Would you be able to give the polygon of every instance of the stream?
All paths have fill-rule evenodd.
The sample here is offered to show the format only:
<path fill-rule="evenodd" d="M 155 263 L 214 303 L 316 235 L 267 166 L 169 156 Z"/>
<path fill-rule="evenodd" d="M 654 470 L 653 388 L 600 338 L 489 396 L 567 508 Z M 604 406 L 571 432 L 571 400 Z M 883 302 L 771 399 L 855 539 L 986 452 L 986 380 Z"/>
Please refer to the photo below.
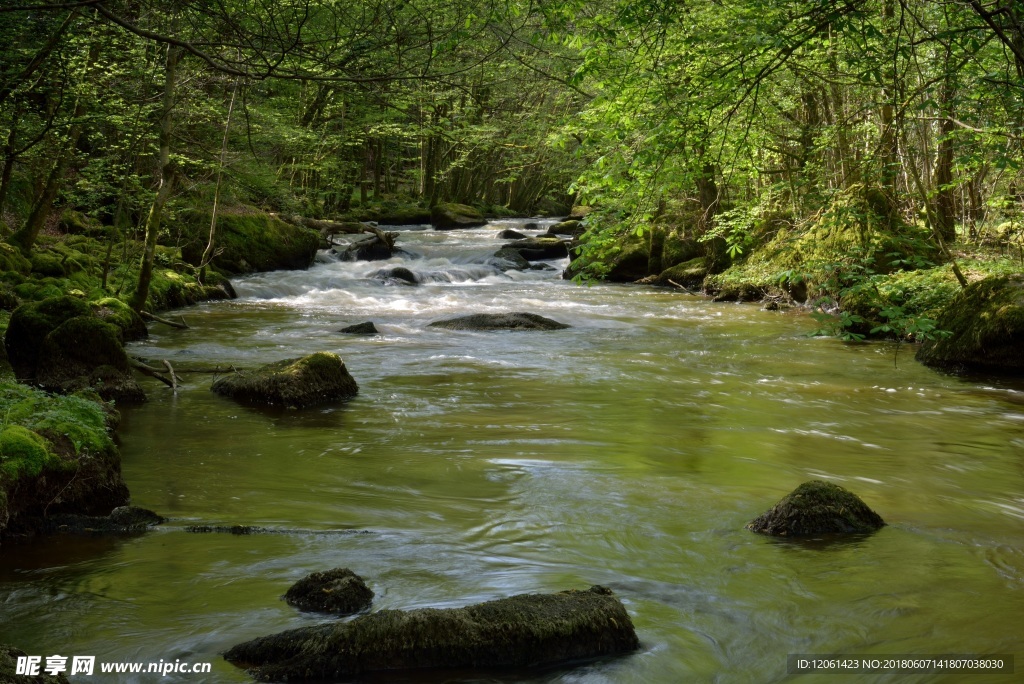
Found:
<path fill-rule="evenodd" d="M 331 619 L 297 612 L 281 599 L 288 586 L 309 572 L 348 566 L 376 592 L 373 609 L 458 606 L 515 594 L 607 585 L 625 602 L 643 645 L 634 655 L 542 671 L 383 678 L 368 681 L 619 683 L 833 681 L 832 675 L 787 675 L 787 654 L 1024 654 L 1024 381 L 964 380 L 916 364 L 912 348 L 883 343 L 852 345 L 805 335 L 814 325 L 803 312 L 774 312 L 647 286 L 581 286 L 560 279 L 560 269 L 500 272 L 488 258 L 500 245 L 497 230 L 523 227 L 525 220 L 502 220 L 478 229 L 445 232 L 405 226 L 397 243 L 416 255 L 383 262 L 340 262 L 324 254 L 309 271 L 273 272 L 235 280 L 240 299 L 182 309 L 190 331 L 157 325 L 130 353 L 183 366 L 202 362 L 249 367 L 323 350 L 340 353 L 361 389 L 354 401 L 301 411 L 246 408 L 209 391 L 212 375 L 189 374 L 177 394 L 146 378 L 149 403 L 124 410 L 120 435 L 124 477 L 135 503 L 171 518 L 146 535 L 123 538 L 64 537 L 0 548 L 0 639 L 32 654 L 95 655 L 98 661 L 212 662 L 212 674 L 71 677 L 71 682 L 249 682 L 251 678 L 218 654 L 249 638 Z M 743 527 L 803 481 L 824 478 L 853 490 L 890 524 L 874 535 L 831 544 L 777 540 L 749 533 Z M 558 332 L 458 332 L 426 328 L 428 322 L 467 313 L 530 311 L 574 326 Z M 244 535 L 187 533 L 189 525 L 257 525 L 278 533 Z M 394 265 L 408 266 L 423 281 L 415 287 L 383 282 L 371 274 Z M 871 681 L 957 682 L 968 675 L 874 675 Z M 371 319 L 382 333 L 371 337 L 339 334 L 337 329 Z M 985 683 L 1016 681 L 1005 674 L 985 676 Z"/>

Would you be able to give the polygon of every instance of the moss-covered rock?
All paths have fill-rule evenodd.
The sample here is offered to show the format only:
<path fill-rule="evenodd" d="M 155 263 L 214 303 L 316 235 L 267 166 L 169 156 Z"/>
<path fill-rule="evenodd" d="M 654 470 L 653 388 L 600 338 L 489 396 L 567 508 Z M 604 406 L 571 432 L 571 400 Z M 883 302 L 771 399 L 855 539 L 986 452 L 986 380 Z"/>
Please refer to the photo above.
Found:
<path fill-rule="evenodd" d="M 233 398 L 244 403 L 274 405 L 297 409 L 354 397 L 358 391 L 358 387 L 338 355 L 326 352 L 319 352 L 299 359 L 287 359 L 264 366 L 254 371 L 241 371 L 216 379 L 211 389 L 216 393 Z"/>
<path fill-rule="evenodd" d="M 430 214 L 430 223 L 435 229 L 444 230 L 476 227 L 486 225 L 486 221 L 481 213 L 474 208 L 467 205 L 451 203 L 439 203 L 432 208 Z"/>
<path fill-rule="evenodd" d="M 17 674 L 17 663 L 19 657 L 26 657 L 28 654 L 20 649 L 8 645 L 0 644 L 0 684 L 70 684 L 65 674 L 50 675 L 45 673 L 45 661 L 41 663 L 40 674 L 31 676 Z"/>
<path fill-rule="evenodd" d="M 217 220 L 216 247 L 219 252 L 212 261 L 214 266 L 225 273 L 234 274 L 289 269 L 306 269 L 312 264 L 320 243 L 320 236 L 316 231 L 288 223 L 261 211 L 244 207 L 238 207 L 219 211 Z M 182 258 L 190 264 L 199 265 L 206 244 L 205 240 L 198 237 L 182 248 Z M 207 215 L 206 226 L 210 222 Z"/>
<path fill-rule="evenodd" d="M 700 288 L 709 271 L 705 257 L 697 257 L 687 261 L 673 266 L 664 270 L 652 280 L 654 284 L 665 285 L 678 285 L 690 289 Z"/>
<path fill-rule="evenodd" d="M 441 668 L 484 669 L 548 666 L 552 664 L 629 653 L 639 648 L 638 638 L 624 605 L 606 588 L 596 586 L 587 591 L 570 591 L 547 595 L 525 594 L 460 608 L 379 611 L 347 622 L 305 627 L 253 640 L 233 647 L 224 655 L 228 661 L 251 669 L 258 679 L 278 681 L 335 680 L 372 672 Z"/>
<path fill-rule="evenodd" d="M 31 272 L 39 275 L 60 278 L 65 276 L 66 272 L 61 258 L 51 253 L 37 251 L 32 253 L 30 258 L 31 266 Z"/>
<path fill-rule="evenodd" d="M 99 236 L 103 235 L 105 231 L 104 227 L 100 221 L 94 218 L 89 217 L 78 211 L 67 209 L 62 212 L 58 226 L 61 231 L 67 234 L 74 235 Z"/>
<path fill-rule="evenodd" d="M 24 476 L 37 476 L 42 472 L 43 468 L 52 462 L 49 445 L 44 438 L 28 429 L 17 425 L 9 425 L 0 432 L 0 469 L 7 478 L 14 479 Z"/>
<path fill-rule="evenodd" d="M 936 321 L 936 328 L 950 332 L 948 336 L 926 341 L 918 352 L 917 359 L 930 366 L 956 371 L 972 370 L 976 371 L 1021 373 L 1024 369 L 1024 274 L 984 279 L 967 287 L 945 308 Z"/>
<path fill-rule="evenodd" d="M 792 537 L 833 534 L 865 533 L 877 530 L 885 525 L 881 517 L 867 506 L 859 497 L 838 485 L 818 480 L 804 483 L 780 501 L 770 510 L 754 520 L 746 526 L 749 530 L 766 535 Z"/>
<path fill-rule="evenodd" d="M 27 303 L 17 308 L 13 313 L 5 335 L 5 341 L 8 357 L 17 377 L 22 378 L 30 378 L 34 376 L 43 342 L 47 335 L 67 320 L 80 316 L 90 316 L 92 312 L 88 304 L 80 298 L 65 296 L 60 296 L 39 301 Z"/>
<path fill-rule="evenodd" d="M 32 265 L 30 261 L 15 247 L 6 242 L 0 242 L 0 271 L 7 272 L 11 272 L 26 275 L 31 271 Z"/>
<path fill-rule="evenodd" d="M 145 402 L 145 394 L 132 375 L 127 356 L 120 339 L 120 331 L 114 326 L 104 322 L 90 314 L 67 319 L 44 338 L 34 376 L 35 383 L 50 391 L 68 393 L 85 389 L 94 389 L 103 399 L 121 402 Z"/>
<path fill-rule="evenodd" d="M 516 313 L 474 314 L 433 322 L 428 326 L 452 330 L 488 331 L 499 330 L 555 330 L 569 328 L 570 326 L 536 314 L 521 312 Z"/>
<path fill-rule="evenodd" d="M 515 230 L 509 229 L 504 229 L 497 234 L 496 237 L 503 240 L 513 240 L 526 239 L 528 236 Z"/>
<path fill-rule="evenodd" d="M 107 297 L 90 303 L 97 318 L 116 327 L 121 332 L 121 338 L 124 342 L 141 340 L 148 338 L 148 330 L 145 323 L 141 317 L 125 303 L 117 298 Z"/>
<path fill-rule="evenodd" d="M 331 613 L 341 615 L 351 615 L 367 609 L 371 605 L 374 593 L 360 576 L 346 568 L 337 568 L 332 570 L 311 573 L 290 587 L 284 597 L 288 604 L 304 610 Z"/>
<path fill-rule="evenodd" d="M 46 530 L 49 516 L 73 515 L 106 516 L 115 508 L 128 503 L 128 491 L 121 477 L 119 454 L 111 438 L 107 413 L 101 405 L 84 397 L 51 395 L 39 390 L 13 382 L 0 382 L 0 414 L 5 416 L 6 425 L 0 435 L 0 537 L 35 535 Z"/>

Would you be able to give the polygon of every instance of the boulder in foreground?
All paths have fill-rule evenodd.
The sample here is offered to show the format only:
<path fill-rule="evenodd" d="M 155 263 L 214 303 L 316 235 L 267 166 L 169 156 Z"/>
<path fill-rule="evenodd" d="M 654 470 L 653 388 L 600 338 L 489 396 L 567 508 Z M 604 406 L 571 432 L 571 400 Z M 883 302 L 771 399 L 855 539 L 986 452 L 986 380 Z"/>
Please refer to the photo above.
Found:
<path fill-rule="evenodd" d="M 472 330 L 479 331 L 502 330 L 551 330 L 564 329 L 570 326 L 536 314 L 521 312 L 513 313 L 475 314 L 444 320 L 432 322 L 428 326 L 454 330 Z"/>
<path fill-rule="evenodd" d="M 293 585 L 285 594 L 285 599 L 288 604 L 304 610 L 332 613 L 340 615 L 350 615 L 364 610 L 370 607 L 374 593 L 365 583 L 362 578 L 348 568 L 337 568 L 332 570 L 311 573 Z"/>
<path fill-rule="evenodd" d="M 51 675 L 45 673 L 45 659 L 40 665 L 40 674 L 33 676 L 17 674 L 17 662 L 19 657 L 24 657 L 28 654 L 17 648 L 8 645 L 0 644 L 0 684 L 68 684 L 69 680 L 63 673 Z"/>
<path fill-rule="evenodd" d="M 335 623 L 306 627 L 256 639 L 233 647 L 223 656 L 234 664 L 249 668 L 258 679 L 282 681 L 336 680 L 366 673 L 435 668 L 476 668 L 485 669 L 544 666 L 564 662 L 633 652 L 640 645 L 625 606 L 607 588 L 596 586 L 586 591 L 568 591 L 555 594 L 525 594 L 460 608 L 379 611 L 341 624 Z"/>
<path fill-rule="evenodd" d="M 757 518 L 746 526 L 749 530 L 762 534 L 791 537 L 827 534 L 865 533 L 877 530 L 885 525 L 881 517 L 867 506 L 859 497 L 838 485 L 818 480 L 804 483 L 780 501 L 770 510 Z"/>
<path fill-rule="evenodd" d="M 358 386 L 348 372 L 342 359 L 336 354 L 325 352 L 318 352 L 299 359 L 288 359 L 269 364 L 253 371 L 242 371 L 219 378 L 212 386 L 212 391 L 245 403 L 283 406 L 287 408 L 304 408 L 327 402 L 350 398 L 357 394 Z"/>
<path fill-rule="evenodd" d="M 1019 373 L 1024 371 L 1024 274 L 989 278 L 971 285 L 962 291 L 939 316 L 936 322 L 937 329 L 951 332 L 949 336 L 925 341 L 916 358 L 924 364 L 953 371 L 978 371 Z"/>

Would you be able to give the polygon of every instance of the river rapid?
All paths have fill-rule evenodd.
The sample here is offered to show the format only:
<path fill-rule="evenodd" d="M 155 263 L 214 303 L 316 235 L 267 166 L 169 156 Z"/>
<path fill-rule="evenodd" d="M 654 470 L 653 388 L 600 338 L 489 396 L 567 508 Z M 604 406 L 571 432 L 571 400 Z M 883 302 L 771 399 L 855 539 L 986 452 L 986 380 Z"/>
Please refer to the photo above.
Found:
<path fill-rule="evenodd" d="M 209 392 L 212 375 L 187 374 L 177 394 L 153 381 L 146 405 L 124 410 L 120 434 L 124 476 L 136 505 L 154 509 L 171 520 L 146 535 L 127 538 L 57 538 L 0 549 L 0 639 L 32 654 L 95 655 L 99 661 L 212 662 L 212 674 L 72 677 L 72 681 L 250 682 L 250 678 L 218 655 L 241 640 L 329 619 L 297 612 L 280 599 L 289 585 L 309 572 L 347 566 L 365 578 L 376 594 L 374 609 L 458 606 L 515 594 L 607 585 L 625 602 L 643 645 L 634 655 L 538 672 L 391 677 L 371 681 L 425 681 L 618 683 L 834 681 L 830 675 L 787 675 L 787 654 L 1024 654 L 1024 386 L 1018 381 L 964 380 L 917 365 L 911 348 L 808 338 L 813 323 L 801 312 L 767 312 L 752 304 L 716 303 L 677 291 L 639 286 L 581 286 L 560 279 L 560 269 L 501 273 L 488 258 L 500 245 L 496 231 L 526 223 L 507 219 L 479 229 L 444 232 L 405 227 L 397 243 L 415 254 L 385 262 L 340 262 L 325 255 L 308 271 L 266 273 L 237 280 L 239 299 L 182 309 L 190 331 L 157 326 L 130 353 L 184 367 L 201 363 L 248 367 L 322 350 L 340 353 L 361 388 L 357 399 L 301 412 L 246 408 Z M 890 524 L 874 535 L 831 544 L 775 540 L 752 534 L 743 526 L 805 480 L 831 479 L 856 492 Z M 468 312 L 531 311 L 574 326 L 555 332 L 454 332 L 425 327 L 432 321 Z M 187 525 L 261 525 L 274 534 L 188 534 Z M 371 274 L 395 264 L 409 267 L 423 281 L 415 287 L 383 282 Z M 859 681 L 957 682 L 967 675 L 872 675 Z M 340 327 L 371 320 L 382 332 L 374 337 L 338 334 Z M 1015 681 L 1005 674 L 985 676 L 984 682 Z"/>

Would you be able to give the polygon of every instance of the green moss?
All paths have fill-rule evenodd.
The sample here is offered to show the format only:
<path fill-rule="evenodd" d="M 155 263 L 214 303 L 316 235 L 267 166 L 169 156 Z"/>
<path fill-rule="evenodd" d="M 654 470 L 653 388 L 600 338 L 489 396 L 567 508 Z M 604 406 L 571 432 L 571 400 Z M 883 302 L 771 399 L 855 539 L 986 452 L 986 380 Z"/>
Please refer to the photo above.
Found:
<path fill-rule="evenodd" d="M 31 271 L 32 265 L 30 261 L 15 247 L 5 242 L 0 242 L 0 271 L 11 271 L 23 274 L 27 274 Z"/>
<path fill-rule="evenodd" d="M 43 276 L 62 277 L 66 274 L 61 258 L 52 254 L 44 252 L 34 252 L 31 256 L 31 268 L 32 272 Z"/>
<path fill-rule="evenodd" d="M 0 470 L 7 479 L 15 480 L 23 476 L 35 476 L 40 474 L 45 466 L 54 461 L 47 441 L 36 433 L 23 427 L 15 425 L 9 425 L 0 432 Z"/>
<path fill-rule="evenodd" d="M 81 396 L 69 395 L 53 395 L 18 383 L 0 381 L 0 411 L 9 426 L 19 426 L 37 433 L 48 435 L 53 439 L 66 438 L 70 443 L 76 455 L 89 454 L 94 456 L 116 454 L 114 444 L 108 432 L 109 419 L 102 403 Z"/>
<path fill-rule="evenodd" d="M 751 531 L 774 536 L 803 536 L 825 534 L 842 534 L 871 532 L 884 526 L 885 522 L 858 497 L 844 488 L 833 483 L 815 480 L 802 484 L 778 503 L 770 510 L 747 525 Z"/>
<path fill-rule="evenodd" d="M 320 243 L 320 236 L 316 231 L 292 225 L 266 213 L 251 208 L 237 207 L 219 212 L 217 222 L 216 247 L 219 252 L 212 262 L 218 269 L 230 273 L 307 268 L 312 262 Z M 199 264 L 206 244 L 205 237 L 198 236 L 182 249 L 182 255 L 185 261 L 195 265 Z M 203 215 L 199 213 L 195 219 L 201 224 Z M 209 215 L 205 216 L 205 226 L 209 226 Z"/>
<path fill-rule="evenodd" d="M 330 401 L 351 398 L 357 394 L 358 388 L 338 354 L 319 352 L 300 359 L 287 359 L 263 366 L 253 371 L 241 372 L 219 378 L 211 388 L 214 392 L 237 399 L 245 403 L 278 405 L 290 408 L 303 408 Z"/>
<path fill-rule="evenodd" d="M 943 310 L 936 320 L 938 328 L 949 332 L 947 336 L 926 342 L 918 353 L 918 359 L 929 365 L 956 370 L 966 369 L 1021 372 L 1024 368 L 1024 360 L 1020 352 L 1024 344 L 1024 274 L 989 278 L 973 284 L 958 294 Z"/>
<path fill-rule="evenodd" d="M 130 341 L 147 338 L 148 333 L 145 323 L 138 314 L 125 303 L 115 297 L 106 297 L 90 303 L 92 308 L 99 319 L 118 328 L 121 333 L 121 340 Z"/>

